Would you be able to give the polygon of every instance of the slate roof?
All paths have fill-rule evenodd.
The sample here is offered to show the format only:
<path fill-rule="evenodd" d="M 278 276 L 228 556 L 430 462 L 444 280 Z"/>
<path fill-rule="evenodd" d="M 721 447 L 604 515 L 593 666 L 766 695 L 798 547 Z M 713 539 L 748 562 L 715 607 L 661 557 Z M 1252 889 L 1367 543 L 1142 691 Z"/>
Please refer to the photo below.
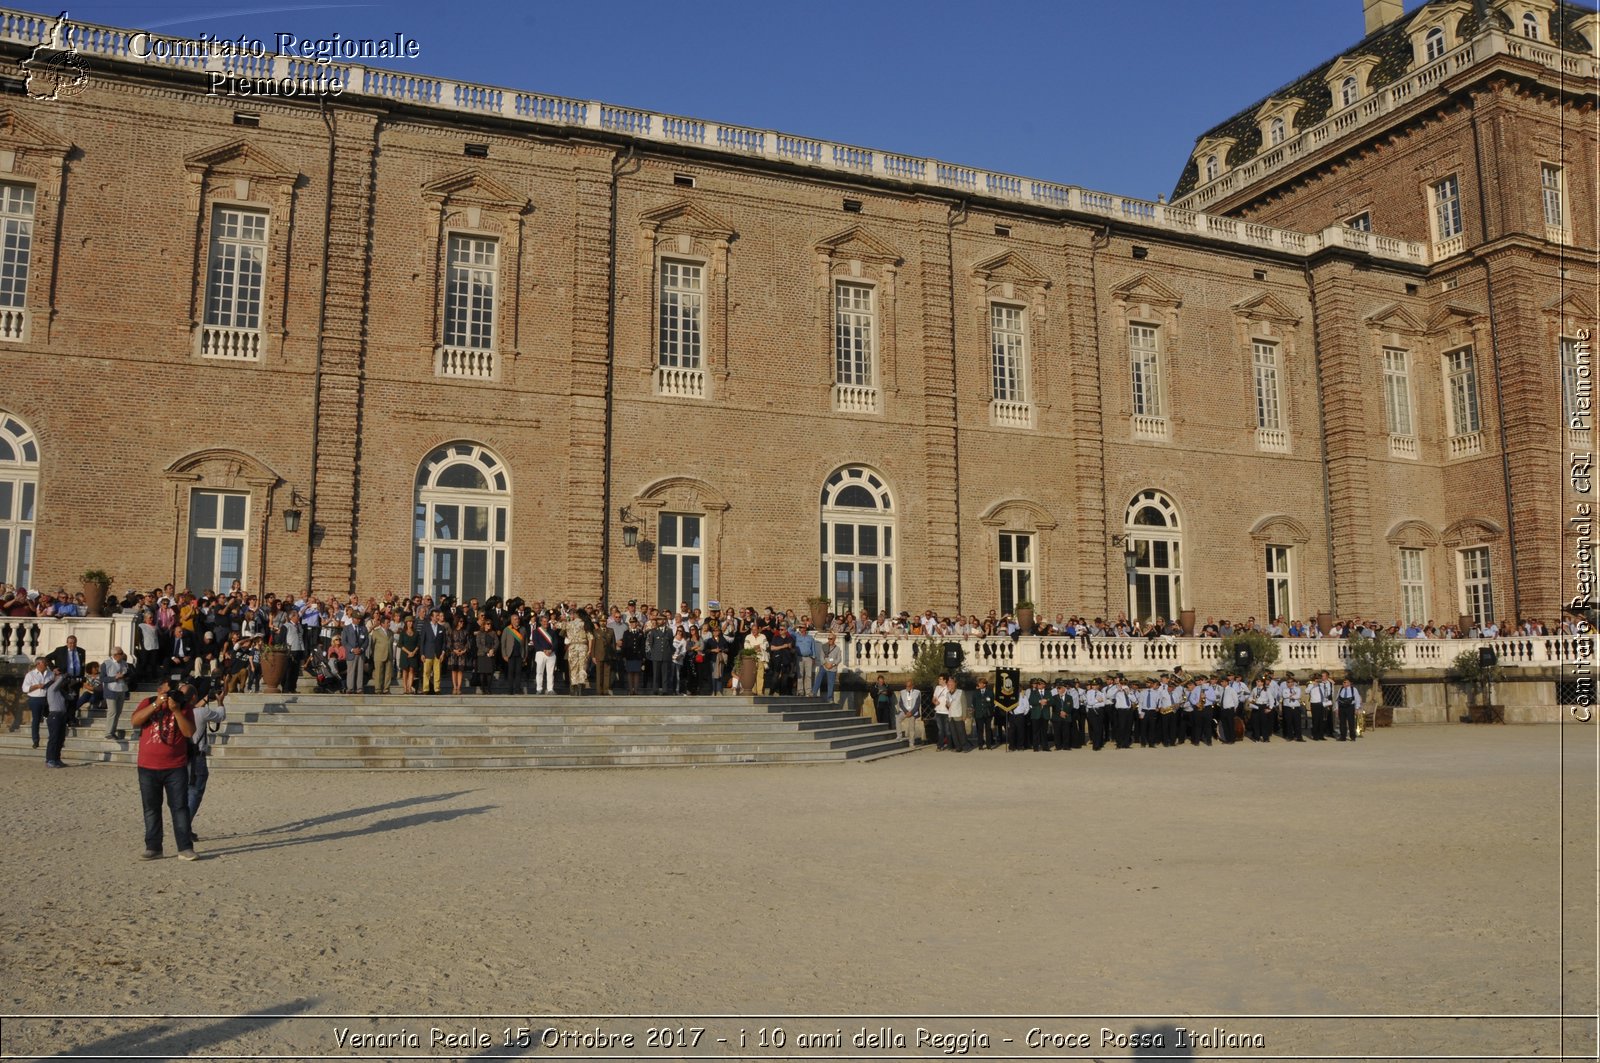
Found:
<path fill-rule="evenodd" d="M 1323 122 L 1333 109 L 1332 95 L 1323 77 L 1331 65 L 1348 56 L 1374 55 L 1379 61 L 1370 76 L 1370 86 L 1377 89 L 1405 77 L 1416 63 L 1407 29 L 1418 13 L 1432 3 L 1444 3 L 1450 0 L 1433 0 L 1374 32 L 1349 49 L 1334 56 L 1301 77 L 1271 93 L 1199 136 L 1195 144 L 1211 136 L 1230 137 L 1236 140 L 1225 160 L 1230 169 L 1253 159 L 1263 144 L 1255 116 L 1264 103 L 1274 98 L 1299 98 L 1304 104 L 1294 119 L 1294 134 Z M 1552 32 L 1558 45 L 1571 52 L 1589 53 L 1588 41 L 1571 26 L 1574 20 L 1594 10 L 1562 0 L 1552 15 Z M 1200 184 L 1198 163 L 1192 157 L 1187 162 L 1170 198 L 1175 200 L 1191 192 Z M 1478 33 L 1480 17 L 1476 8 L 1462 17 L 1457 30 L 1458 39 L 1466 40 Z M 1510 19 L 1501 11 L 1488 12 L 1503 30 L 1512 31 Z"/>

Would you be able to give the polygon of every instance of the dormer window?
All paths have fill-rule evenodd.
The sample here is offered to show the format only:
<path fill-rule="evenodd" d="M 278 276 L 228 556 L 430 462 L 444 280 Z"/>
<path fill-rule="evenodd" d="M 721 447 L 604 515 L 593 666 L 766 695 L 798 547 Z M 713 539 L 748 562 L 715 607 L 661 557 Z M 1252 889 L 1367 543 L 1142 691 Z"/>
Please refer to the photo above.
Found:
<path fill-rule="evenodd" d="M 1425 61 L 1432 62 L 1442 57 L 1446 50 L 1446 41 L 1444 31 L 1441 27 L 1435 27 L 1426 34 L 1424 41 Z"/>
<path fill-rule="evenodd" d="M 1272 118 L 1269 123 L 1269 145 L 1274 146 L 1279 145 L 1286 139 L 1287 131 L 1287 126 L 1282 118 Z"/>
<path fill-rule="evenodd" d="M 1537 16 L 1532 12 L 1526 12 L 1522 18 L 1522 31 L 1525 38 L 1532 40 L 1539 40 L 1540 38 Z"/>
<path fill-rule="evenodd" d="M 1348 76 L 1341 82 L 1340 93 L 1341 106 L 1346 107 L 1354 105 L 1359 97 L 1358 80 L 1353 76 Z"/>
<path fill-rule="evenodd" d="M 1231 137 L 1208 136 L 1198 141 L 1191 157 L 1196 167 L 1197 180 L 1201 183 L 1208 183 L 1216 180 L 1228 172 L 1228 153 L 1237 146 L 1237 141 Z"/>
<path fill-rule="evenodd" d="M 1220 167 L 1218 157 L 1214 154 L 1206 157 L 1204 165 L 1204 180 L 1208 182 L 1216 180 L 1220 173 Z"/>

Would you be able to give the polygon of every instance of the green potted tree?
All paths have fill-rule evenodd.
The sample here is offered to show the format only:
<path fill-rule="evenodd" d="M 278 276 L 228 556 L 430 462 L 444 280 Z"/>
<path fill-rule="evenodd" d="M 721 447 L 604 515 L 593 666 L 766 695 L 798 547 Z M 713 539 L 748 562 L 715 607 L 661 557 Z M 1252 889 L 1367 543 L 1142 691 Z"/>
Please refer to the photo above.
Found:
<path fill-rule="evenodd" d="M 1492 685 L 1501 678 L 1502 673 L 1497 661 L 1491 662 L 1485 660 L 1477 648 L 1463 650 L 1453 659 L 1447 669 L 1448 678 L 1466 688 L 1468 697 L 1467 723 L 1504 723 L 1504 705 L 1491 703 Z"/>
<path fill-rule="evenodd" d="M 1402 660 L 1401 639 L 1380 630 L 1372 637 L 1352 637 L 1347 641 L 1346 658 L 1346 670 L 1355 684 L 1363 689 L 1364 705 L 1371 707 L 1374 727 L 1389 727 L 1393 725 L 1393 709 L 1383 704 L 1381 681 L 1387 673 L 1399 667 Z"/>
<path fill-rule="evenodd" d="M 1224 637 L 1218 647 L 1217 661 L 1220 668 L 1230 672 L 1241 671 L 1246 682 L 1253 683 L 1255 678 L 1278 661 L 1279 653 L 1278 640 L 1262 632 L 1252 631 L 1242 631 Z M 1241 660 L 1247 660 L 1248 664 L 1241 667 Z M 1245 650 L 1246 656 L 1241 657 L 1240 650 Z"/>
<path fill-rule="evenodd" d="M 90 616 L 99 617 L 105 615 L 105 605 L 109 587 L 113 578 L 102 569 L 90 569 L 82 574 L 83 592 L 87 611 Z"/>
<path fill-rule="evenodd" d="M 826 630 L 830 614 L 831 600 L 825 596 L 817 595 L 806 598 L 813 627 L 818 630 Z"/>

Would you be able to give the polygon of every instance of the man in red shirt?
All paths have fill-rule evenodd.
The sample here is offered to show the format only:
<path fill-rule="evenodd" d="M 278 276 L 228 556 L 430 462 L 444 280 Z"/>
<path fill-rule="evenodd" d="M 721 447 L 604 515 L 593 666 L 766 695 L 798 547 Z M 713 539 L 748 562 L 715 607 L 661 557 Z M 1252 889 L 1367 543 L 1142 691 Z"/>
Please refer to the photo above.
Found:
<path fill-rule="evenodd" d="M 161 803 L 163 792 L 172 818 L 179 859 L 195 860 L 188 807 L 188 743 L 196 728 L 192 712 L 171 683 L 163 682 L 155 695 L 142 701 L 131 717 L 131 726 L 141 728 L 137 763 L 145 826 L 145 859 L 158 859 L 163 853 L 163 829 Z"/>

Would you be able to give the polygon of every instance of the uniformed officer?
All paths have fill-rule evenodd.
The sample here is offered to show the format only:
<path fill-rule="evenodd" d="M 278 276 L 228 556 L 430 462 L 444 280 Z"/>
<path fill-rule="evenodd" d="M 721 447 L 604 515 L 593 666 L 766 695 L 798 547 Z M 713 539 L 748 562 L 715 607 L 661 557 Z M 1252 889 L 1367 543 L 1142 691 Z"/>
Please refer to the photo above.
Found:
<path fill-rule="evenodd" d="M 970 699 L 974 724 L 974 742 L 978 748 L 992 748 L 997 744 L 991 731 L 991 725 L 994 719 L 995 705 L 994 695 L 989 686 L 987 678 L 979 677 Z"/>
<path fill-rule="evenodd" d="M 1212 745 L 1216 708 L 1221 696 L 1221 676 L 1214 676 L 1202 685 L 1202 699 L 1197 711 L 1196 721 L 1199 731 L 1197 741 L 1208 746 Z"/>
<path fill-rule="evenodd" d="M 1269 742 L 1275 724 L 1275 695 L 1266 676 L 1257 677 L 1249 702 L 1251 708 L 1250 729 L 1251 737 L 1258 742 L 1265 743 Z"/>
<path fill-rule="evenodd" d="M 1108 698 L 1112 690 L 1112 682 L 1106 679 L 1101 686 L 1090 685 L 1084 690 L 1083 701 L 1090 746 L 1095 751 L 1101 750 L 1106 743 L 1107 729 Z"/>
<path fill-rule="evenodd" d="M 1031 751 L 1046 751 L 1048 747 L 1053 706 L 1050 695 L 1046 689 L 1044 679 L 1035 678 L 1029 696 L 1029 710 L 1027 714 L 1027 725 Z"/>
<path fill-rule="evenodd" d="M 1088 713 L 1088 691 L 1084 682 L 1080 679 L 1075 680 L 1069 692 L 1071 711 L 1071 718 L 1069 730 L 1070 748 L 1083 748 L 1087 743 Z"/>
<path fill-rule="evenodd" d="M 1054 737 L 1054 747 L 1057 751 L 1072 749 L 1071 732 L 1073 715 L 1075 711 L 1076 695 L 1068 681 L 1064 677 L 1056 678 L 1050 704 Z"/>
<path fill-rule="evenodd" d="M 1121 674 L 1116 674 L 1110 686 L 1110 710 L 1112 714 L 1113 730 L 1116 748 L 1125 749 L 1132 747 L 1135 712 L 1134 708 L 1135 702 L 1134 695 Z"/>
<path fill-rule="evenodd" d="M 1338 741 L 1355 741 L 1358 734 L 1356 724 L 1357 716 L 1361 708 L 1361 697 L 1350 676 L 1346 675 L 1336 695 L 1336 708 L 1338 719 Z"/>
<path fill-rule="evenodd" d="M 1240 710 L 1248 706 L 1249 689 L 1243 683 L 1239 673 L 1233 673 L 1228 676 L 1222 694 L 1219 728 L 1224 744 L 1233 744 L 1236 739 L 1236 721 Z"/>
<path fill-rule="evenodd" d="M 1155 704 L 1160 723 L 1161 743 L 1164 747 L 1173 747 L 1177 744 L 1178 724 L 1178 702 L 1183 696 L 1181 687 L 1164 677 L 1156 691 Z"/>
<path fill-rule="evenodd" d="M 1283 700 L 1280 711 L 1284 718 L 1286 740 L 1305 742 L 1303 709 L 1302 705 L 1303 691 L 1292 672 L 1285 677 L 1282 689 Z"/>

